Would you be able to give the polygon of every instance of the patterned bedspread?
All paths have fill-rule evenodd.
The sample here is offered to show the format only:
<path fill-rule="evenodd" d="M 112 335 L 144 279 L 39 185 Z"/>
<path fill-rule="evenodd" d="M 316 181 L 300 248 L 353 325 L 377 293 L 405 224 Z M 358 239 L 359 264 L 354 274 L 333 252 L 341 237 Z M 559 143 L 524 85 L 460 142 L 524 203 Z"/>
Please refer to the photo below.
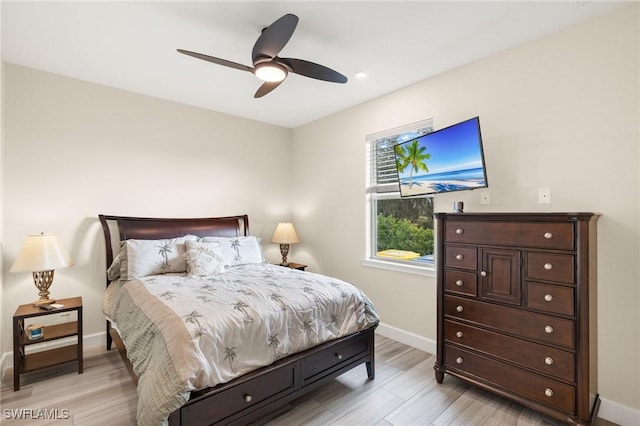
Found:
<path fill-rule="evenodd" d="M 137 417 L 139 425 L 159 425 L 188 399 L 189 392 L 220 384 L 286 356 L 369 327 L 379 320 L 370 301 L 361 291 L 344 281 L 312 273 L 267 264 L 251 264 L 231 268 L 224 273 L 201 278 L 178 274 L 155 275 L 123 282 L 114 282 L 108 288 L 103 300 L 103 311 L 121 333 L 130 360 L 139 379 L 138 390 L 139 399 Z"/>

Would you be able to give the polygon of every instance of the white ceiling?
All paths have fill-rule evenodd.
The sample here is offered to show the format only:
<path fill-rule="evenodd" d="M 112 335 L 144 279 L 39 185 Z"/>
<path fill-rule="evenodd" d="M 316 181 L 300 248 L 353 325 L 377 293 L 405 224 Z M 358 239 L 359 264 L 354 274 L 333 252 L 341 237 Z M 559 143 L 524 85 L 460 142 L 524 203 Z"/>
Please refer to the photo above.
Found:
<path fill-rule="evenodd" d="M 61 2 L 7 1 L 1 2 L 2 28 L 2 60 L 8 62 L 147 95 L 288 127 L 295 127 L 377 97 L 408 85 L 611 10 L 629 2 L 579 0 L 527 2 L 523 1 L 472 2 L 450 1 L 294 1 L 274 2 L 260 1 L 130 2 L 126 1 L 106 2 L 78 1 Z M 298 14 L 300 21 L 292 38 L 282 51 L 280 56 L 304 59 L 322 64 L 345 74 L 350 79 L 347 84 L 328 83 L 291 74 L 281 86 L 263 98 L 254 99 L 253 95 L 261 83 L 254 75 L 192 58 L 175 52 L 177 48 L 196 51 L 251 66 L 251 50 L 262 29 L 286 13 Z M 365 71 L 368 78 L 357 79 L 355 73 Z"/>

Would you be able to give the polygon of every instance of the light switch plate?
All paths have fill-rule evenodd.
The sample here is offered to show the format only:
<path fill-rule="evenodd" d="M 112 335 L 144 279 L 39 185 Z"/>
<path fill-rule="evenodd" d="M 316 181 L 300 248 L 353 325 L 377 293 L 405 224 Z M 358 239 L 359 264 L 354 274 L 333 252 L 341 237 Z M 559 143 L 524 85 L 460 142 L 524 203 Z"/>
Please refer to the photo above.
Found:
<path fill-rule="evenodd" d="M 551 202 L 551 192 L 549 188 L 539 188 L 538 191 L 538 203 L 541 204 L 550 204 Z"/>
<path fill-rule="evenodd" d="M 480 204 L 483 205 L 489 205 L 491 204 L 490 191 L 481 191 L 480 194 Z"/>

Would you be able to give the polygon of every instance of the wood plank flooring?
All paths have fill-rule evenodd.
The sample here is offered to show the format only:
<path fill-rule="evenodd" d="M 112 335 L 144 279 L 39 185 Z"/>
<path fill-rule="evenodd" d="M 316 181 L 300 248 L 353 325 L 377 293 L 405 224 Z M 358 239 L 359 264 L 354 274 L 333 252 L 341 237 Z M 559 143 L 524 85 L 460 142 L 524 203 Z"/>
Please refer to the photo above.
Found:
<path fill-rule="evenodd" d="M 317 425 L 362 426 L 482 425 L 553 426 L 561 423 L 506 400 L 468 385 L 447 375 L 443 384 L 436 384 L 432 367 L 435 359 L 432 355 L 380 336 L 376 336 L 376 380 L 368 381 L 365 368 L 361 366 L 343 375 L 327 385 L 315 390 L 292 403 L 293 408 L 266 424 L 270 426 Z M 75 363 L 22 375 L 20 392 L 13 392 L 13 376 L 10 368 L 3 377 L 0 390 L 0 403 L 2 410 L 0 421 L 3 425 L 117 425 L 135 425 L 137 394 L 131 379 L 116 350 L 107 352 L 100 348 L 85 349 L 84 373 L 78 376 Z M 38 409 L 58 410 L 53 412 L 59 419 L 24 419 L 13 419 L 20 409 L 32 410 L 32 418 L 38 415 Z M 616 426 L 612 423 L 598 419 L 597 426 Z"/>

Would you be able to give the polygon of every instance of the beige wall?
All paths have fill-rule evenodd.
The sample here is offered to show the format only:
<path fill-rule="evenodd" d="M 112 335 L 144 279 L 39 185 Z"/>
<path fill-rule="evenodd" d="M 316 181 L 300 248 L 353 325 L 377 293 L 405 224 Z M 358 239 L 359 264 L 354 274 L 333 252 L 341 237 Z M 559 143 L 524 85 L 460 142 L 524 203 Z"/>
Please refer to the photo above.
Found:
<path fill-rule="evenodd" d="M 99 306 L 104 287 L 105 265 L 103 239 L 97 218 L 100 213 L 139 216 L 172 217 L 205 217 L 248 213 L 252 234 L 263 237 L 267 257 L 274 261 L 279 260 L 277 246 L 268 242 L 278 221 L 289 219 L 291 190 L 289 175 L 291 130 L 126 92 L 5 63 L 3 142 L 4 155 L 2 181 L 4 196 L 2 219 L 4 249 L 1 304 L 4 313 L 12 314 L 18 304 L 29 303 L 38 296 L 29 273 L 15 274 L 8 271 L 27 235 L 43 231 L 57 233 L 76 263 L 73 267 L 57 270 L 52 288 L 52 296 L 59 298 L 81 295 L 84 300 L 85 336 L 104 331 L 104 319 Z M 2 353 L 11 351 L 11 321 L 3 321 Z"/>
<path fill-rule="evenodd" d="M 640 413 L 640 268 L 639 83 L 638 4 L 458 69 L 292 131 L 285 129 L 10 65 L 4 64 L 1 166 L 3 199 L 0 219 L 2 266 L 0 308 L 5 316 L 13 312 L 17 304 L 30 302 L 36 294 L 29 274 L 9 274 L 8 269 L 28 233 L 44 231 L 56 232 L 69 250 L 77 265 L 57 271 L 52 294 L 57 297 L 83 295 L 87 336 L 104 331 L 99 304 L 104 285 L 104 250 L 96 215 L 100 213 L 159 216 L 208 216 L 249 213 L 253 233 L 263 237 L 269 260 L 278 260 L 277 246 L 267 243 L 278 220 L 293 218 L 302 242 L 292 248 L 291 259 L 308 263 L 313 270 L 345 278 L 360 286 L 374 300 L 385 323 L 429 341 L 435 339 L 435 279 L 360 266 L 365 253 L 364 144 L 365 135 L 433 116 L 437 128 L 480 114 L 493 205 L 481 208 L 477 191 L 437 196 L 437 211 L 450 211 L 453 200 L 464 200 L 467 210 L 595 211 L 603 214 L 599 224 L 599 391 L 605 400 L 632 413 Z M 1 321 L 2 353 L 11 351 L 10 320 Z M 538 187 L 551 188 L 553 203 L 547 207 L 536 204 Z"/>
<path fill-rule="evenodd" d="M 452 71 L 294 130 L 293 143 L 293 217 L 302 239 L 313 243 L 293 256 L 328 274 L 338 276 L 358 284 L 374 300 L 384 323 L 435 341 L 435 279 L 361 266 L 365 253 L 365 135 L 432 117 L 439 128 L 479 114 L 483 133 L 492 206 L 479 206 L 479 192 L 466 192 L 436 196 L 436 211 L 452 211 L 453 200 L 463 200 L 467 211 L 594 211 L 602 214 L 598 227 L 599 391 L 604 399 L 630 408 L 631 416 L 640 412 L 640 368 L 639 219 L 639 50 L 638 4 Z M 537 188 L 551 188 L 552 205 L 537 205 Z"/>

